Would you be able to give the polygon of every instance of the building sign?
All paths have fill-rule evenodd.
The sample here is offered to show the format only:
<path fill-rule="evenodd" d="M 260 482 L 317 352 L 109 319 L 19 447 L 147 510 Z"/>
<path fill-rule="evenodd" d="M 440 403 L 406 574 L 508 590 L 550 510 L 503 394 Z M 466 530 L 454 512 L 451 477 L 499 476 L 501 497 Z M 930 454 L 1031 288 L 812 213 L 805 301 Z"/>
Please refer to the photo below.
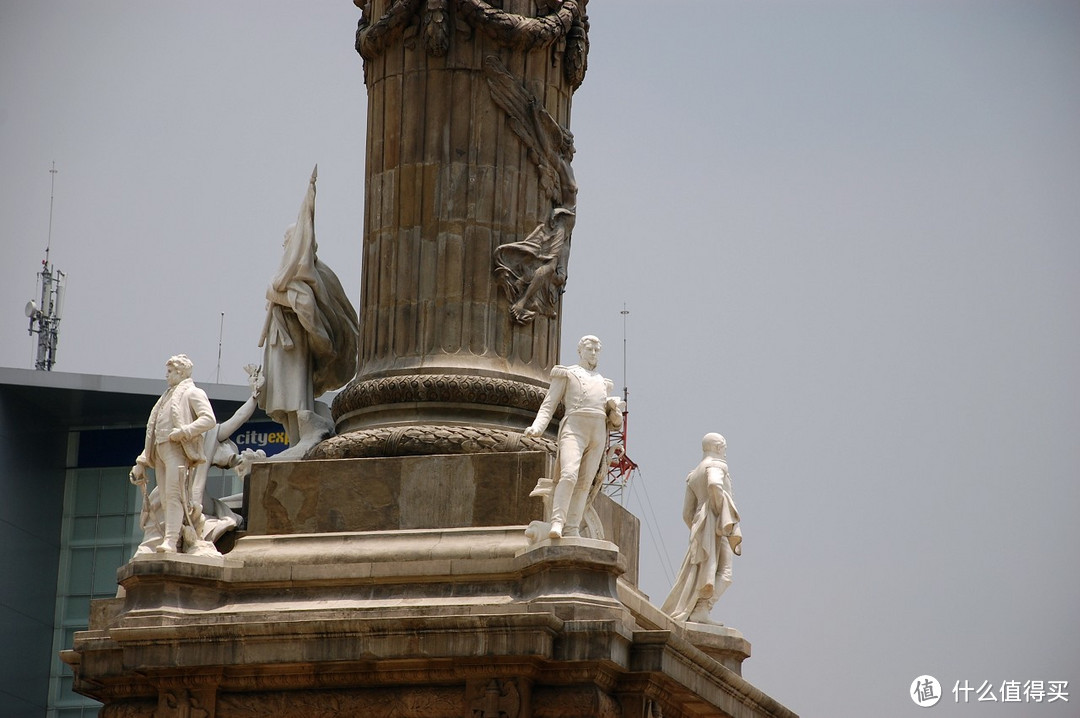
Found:
<path fill-rule="evenodd" d="M 79 468 L 93 468 L 131 466 L 143 449 L 145 438 L 145 428 L 135 428 L 88 430 L 80 430 L 77 464 Z M 288 448 L 286 434 L 280 425 L 272 422 L 246 422 L 230 437 L 241 452 L 245 449 L 262 450 L 270 457 Z"/>

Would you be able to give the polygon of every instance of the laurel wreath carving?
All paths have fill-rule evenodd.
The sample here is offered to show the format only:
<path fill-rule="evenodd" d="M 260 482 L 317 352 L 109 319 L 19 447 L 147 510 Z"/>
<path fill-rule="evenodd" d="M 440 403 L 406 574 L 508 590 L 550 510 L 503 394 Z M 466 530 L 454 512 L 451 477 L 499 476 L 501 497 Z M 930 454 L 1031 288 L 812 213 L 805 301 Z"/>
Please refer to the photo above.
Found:
<path fill-rule="evenodd" d="M 494 453 L 524 451 L 545 451 L 554 454 L 555 442 L 545 437 L 526 437 L 515 431 L 481 427 L 435 425 L 416 425 L 400 427 L 383 427 L 353 431 L 326 439 L 311 450 L 304 459 L 333 459 L 456 454 Z"/>
<path fill-rule="evenodd" d="M 547 389 L 514 380 L 472 375 L 446 374 L 425 374 L 388 377 L 360 381 L 349 386 L 335 397 L 332 408 L 334 418 L 372 406 L 409 402 L 457 402 L 490 405 L 536 411 L 542 402 Z"/>

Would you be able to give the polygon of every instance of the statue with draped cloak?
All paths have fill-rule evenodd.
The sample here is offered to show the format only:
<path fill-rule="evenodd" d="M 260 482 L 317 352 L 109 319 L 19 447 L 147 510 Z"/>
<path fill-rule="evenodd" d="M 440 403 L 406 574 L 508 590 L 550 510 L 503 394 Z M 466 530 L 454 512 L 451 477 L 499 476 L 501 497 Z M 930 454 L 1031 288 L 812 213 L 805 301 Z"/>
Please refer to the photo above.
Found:
<path fill-rule="evenodd" d="M 314 228 L 317 165 L 312 174 L 296 223 L 286 230 L 281 263 L 266 292 L 267 313 L 259 344 L 264 349 L 263 372 L 266 378 L 265 388 L 259 399 L 259 407 L 285 428 L 291 448 L 304 439 L 322 439 L 307 436 L 309 427 L 318 424 L 326 434 L 325 422 L 315 415 L 315 399 L 327 391 L 339 388 L 352 379 L 357 369 L 358 315 L 335 273 L 318 259 Z"/>

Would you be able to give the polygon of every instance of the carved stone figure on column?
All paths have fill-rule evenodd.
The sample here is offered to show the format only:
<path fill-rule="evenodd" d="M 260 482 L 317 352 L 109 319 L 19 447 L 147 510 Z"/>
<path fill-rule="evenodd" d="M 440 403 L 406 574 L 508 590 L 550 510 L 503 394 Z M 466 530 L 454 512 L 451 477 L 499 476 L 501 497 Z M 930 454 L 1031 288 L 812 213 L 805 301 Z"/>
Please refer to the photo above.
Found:
<path fill-rule="evenodd" d="M 316 167 L 312 174 L 296 223 L 286 230 L 281 264 L 267 291 L 267 314 L 259 344 L 264 350 L 265 390 L 260 397 L 259 406 L 286 430 L 291 448 L 277 457 L 293 458 L 333 432 L 333 421 L 316 413 L 316 398 L 325 392 L 345 385 L 356 373 L 358 330 L 357 313 L 335 273 L 318 259 L 314 228 Z"/>
<path fill-rule="evenodd" d="M 549 537 L 578 536 L 592 486 L 598 475 L 603 458 L 606 454 L 609 426 L 621 426 L 622 400 L 613 395 L 613 382 L 599 374 L 596 369 L 602 345 L 597 337 L 587 334 L 578 343 L 579 364 L 569 367 L 557 365 L 552 369 L 549 389 L 534 421 L 524 432 L 525 436 L 538 436 L 545 430 L 560 402 L 564 403 L 565 413 L 559 428 L 557 442 L 558 477 L 553 490 Z"/>
<path fill-rule="evenodd" d="M 572 133 L 560 125 L 544 108 L 539 99 L 507 71 L 497 57 L 485 58 L 484 71 L 493 101 L 506 112 L 510 127 L 528 149 L 528 156 L 537 167 L 542 202 L 550 203 L 551 209 L 548 219 L 539 225 L 523 240 L 500 245 L 494 252 L 495 271 L 511 303 L 510 313 L 516 322 L 526 325 L 538 313 L 550 317 L 556 316 L 560 296 L 566 283 L 571 236 L 575 221 L 578 188 L 571 166 L 575 151 Z"/>
<path fill-rule="evenodd" d="M 522 241 L 509 243 L 497 247 L 495 251 L 496 273 L 510 297 L 515 299 L 509 310 L 517 323 L 528 323 L 537 313 L 551 317 L 556 316 L 559 300 L 566 284 L 571 235 L 575 221 L 575 211 L 558 206 L 548 221 L 540 225 Z"/>
<path fill-rule="evenodd" d="M 742 538 L 738 512 L 733 501 L 731 481 L 726 460 L 726 440 L 719 433 L 708 433 L 702 439 L 703 459 L 687 477 L 683 517 L 690 530 L 689 547 L 672 588 L 661 609 L 675 620 L 700 623 L 712 623 L 709 614 L 716 601 L 731 583 L 733 556 L 740 555 Z"/>
<path fill-rule="evenodd" d="M 143 451 L 137 458 L 130 474 L 131 483 L 142 486 L 145 497 L 147 479 L 146 468 L 153 467 L 164 510 L 163 538 L 156 548 L 158 553 L 177 552 L 181 530 L 190 500 L 190 476 L 195 468 L 207 460 L 202 435 L 216 425 L 216 420 L 205 392 L 195 386 L 191 378 L 193 363 L 185 354 L 170 357 L 166 365 L 166 377 L 169 387 L 156 403 L 148 420 Z"/>

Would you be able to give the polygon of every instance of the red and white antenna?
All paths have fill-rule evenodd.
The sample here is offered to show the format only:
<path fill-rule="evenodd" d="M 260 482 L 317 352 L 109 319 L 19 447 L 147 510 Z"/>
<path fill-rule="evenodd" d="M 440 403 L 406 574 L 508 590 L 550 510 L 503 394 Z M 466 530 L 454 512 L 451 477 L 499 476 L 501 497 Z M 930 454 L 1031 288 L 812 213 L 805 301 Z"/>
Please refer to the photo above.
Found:
<path fill-rule="evenodd" d="M 625 303 L 621 312 L 623 319 L 623 378 L 624 382 L 623 393 L 624 403 L 621 429 L 609 433 L 609 458 L 607 475 L 602 486 L 603 492 L 611 498 L 618 500 L 620 504 L 624 502 L 623 490 L 629 485 L 629 481 L 638 470 L 638 465 L 632 461 L 627 453 L 628 419 L 628 390 L 626 365 L 627 359 L 627 346 L 626 329 L 628 312 Z"/>

